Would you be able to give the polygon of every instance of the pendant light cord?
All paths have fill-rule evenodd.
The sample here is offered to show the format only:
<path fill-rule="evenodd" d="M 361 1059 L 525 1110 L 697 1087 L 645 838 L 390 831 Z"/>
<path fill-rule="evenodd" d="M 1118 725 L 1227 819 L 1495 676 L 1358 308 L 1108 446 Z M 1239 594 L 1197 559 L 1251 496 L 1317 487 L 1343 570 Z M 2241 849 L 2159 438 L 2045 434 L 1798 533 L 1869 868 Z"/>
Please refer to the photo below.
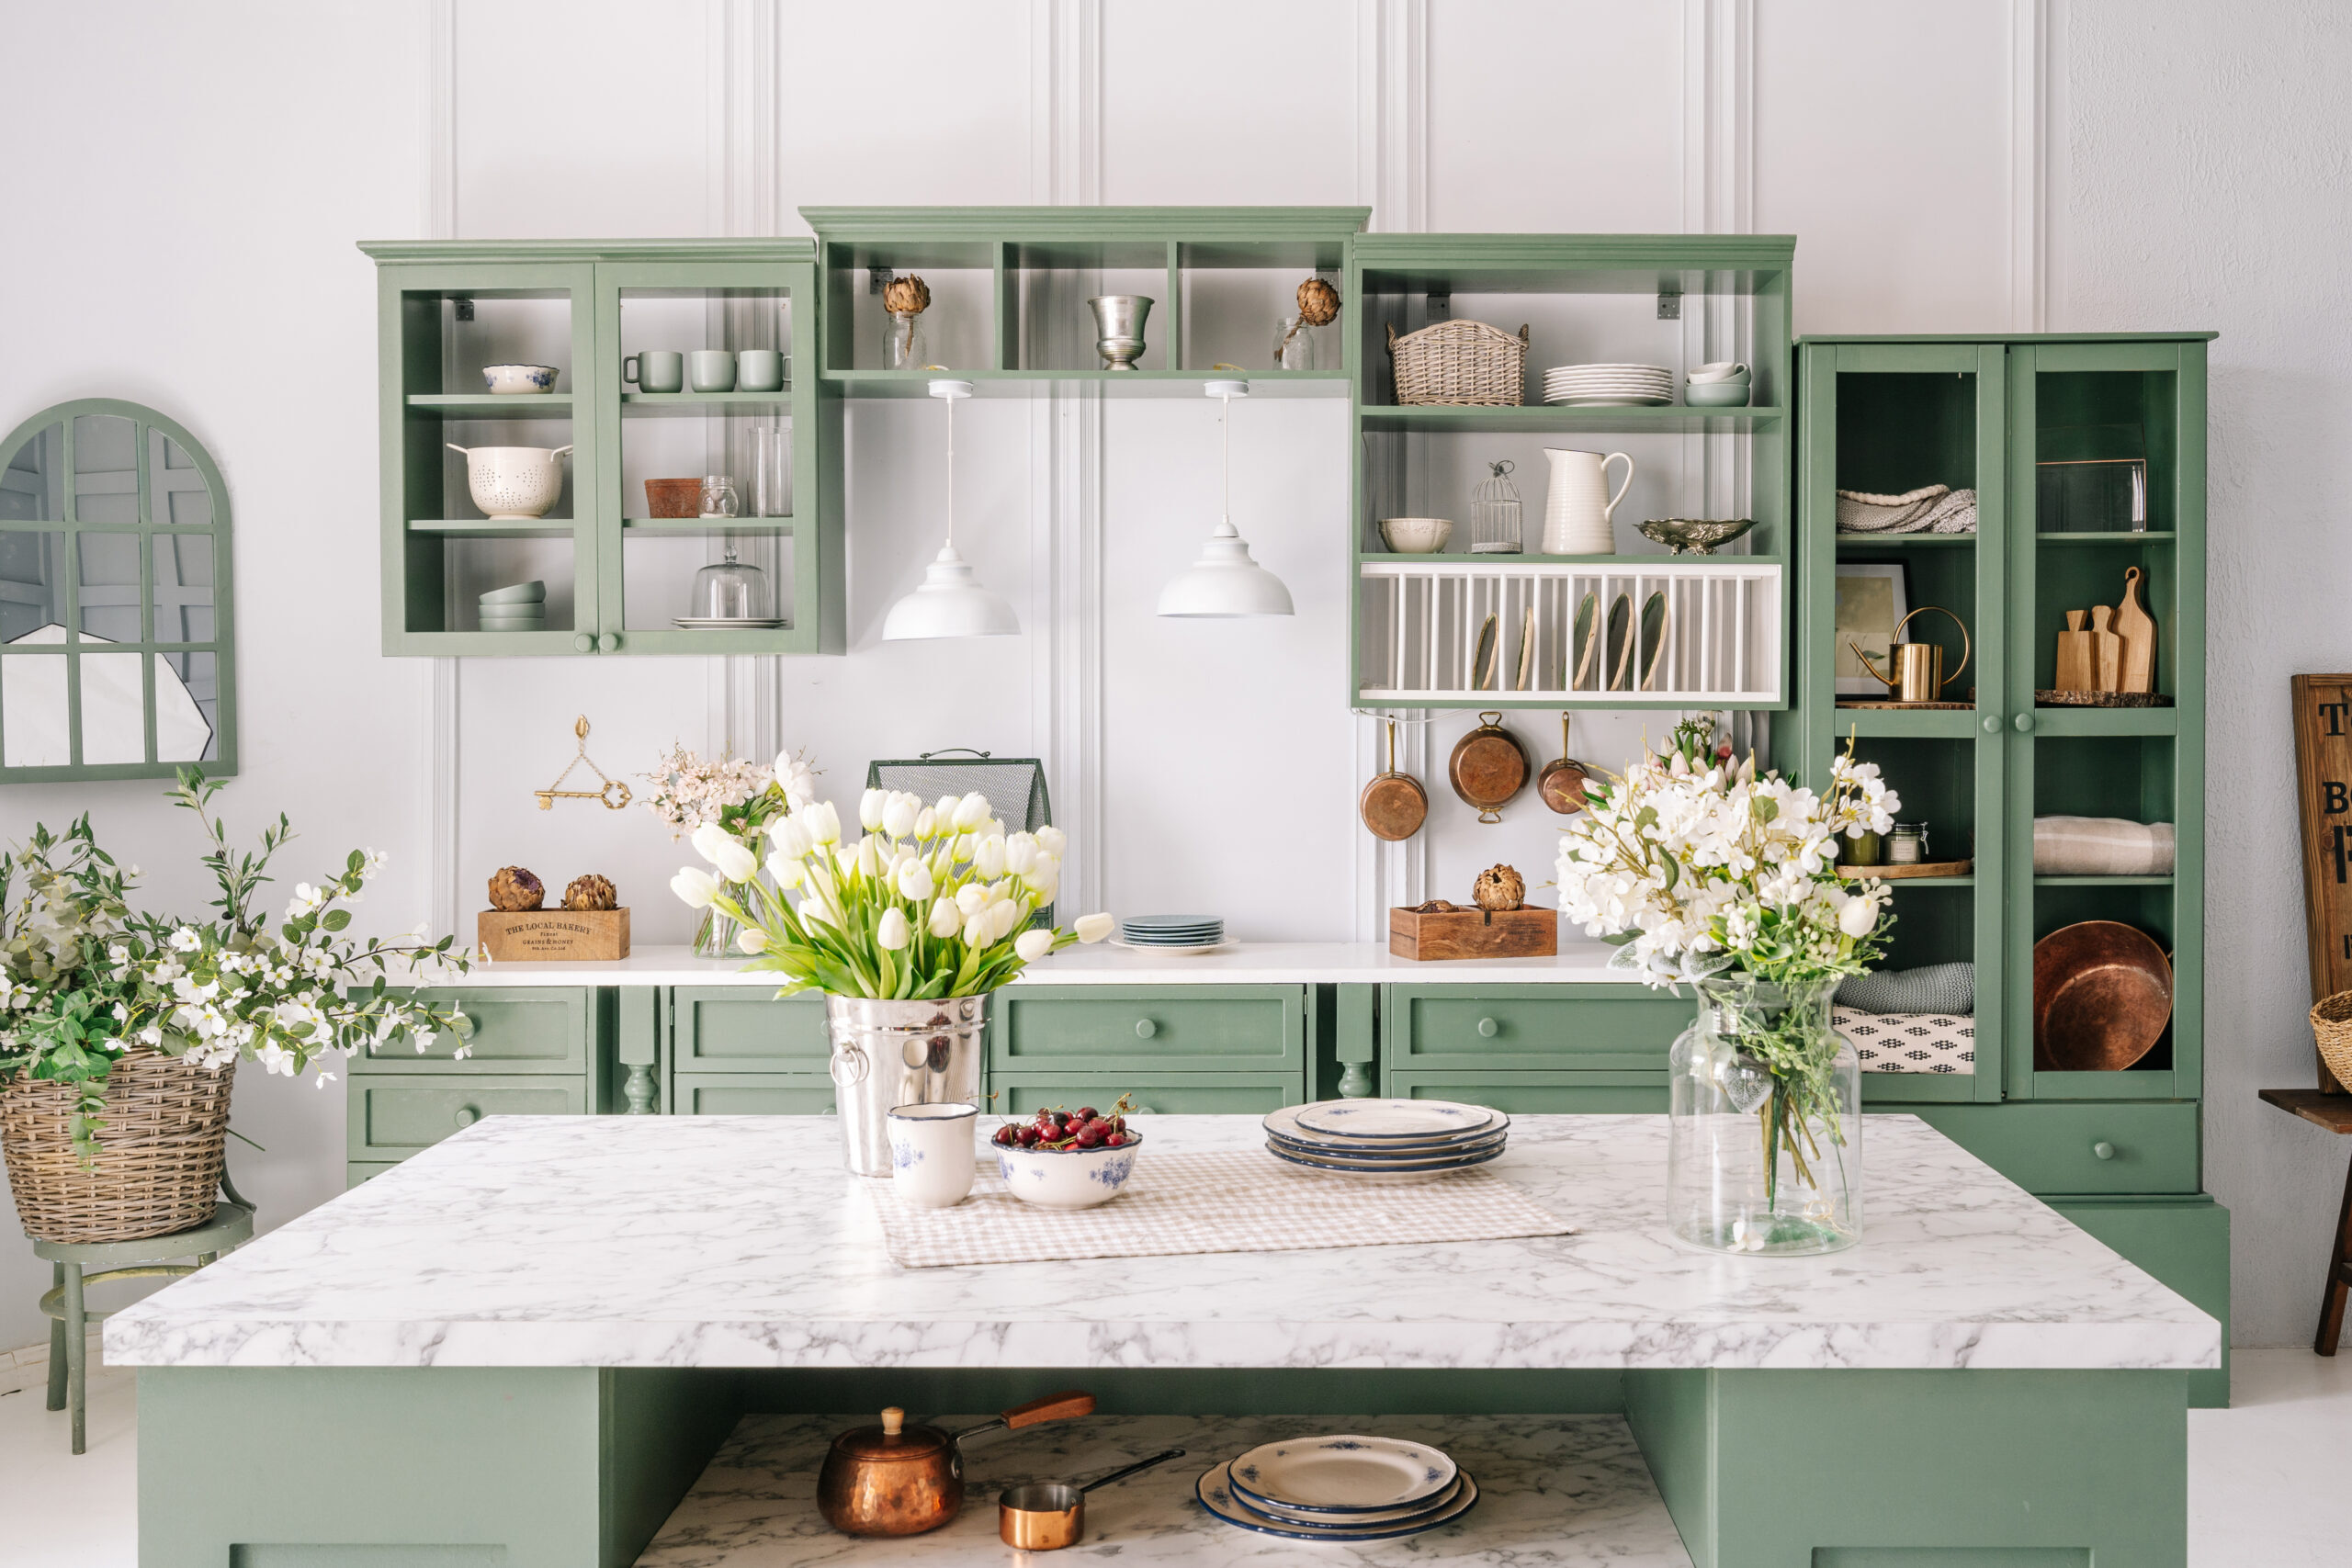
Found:
<path fill-rule="evenodd" d="M 1221 521 L 1229 525 L 1229 422 L 1230 394 L 1220 394 L 1221 502 Z"/>
<path fill-rule="evenodd" d="M 953 462 L 954 457 L 953 412 L 956 400 L 952 397 L 942 400 L 946 403 L 947 414 L 946 469 L 947 491 L 946 502 L 946 545 L 952 548 L 953 534 Z"/>

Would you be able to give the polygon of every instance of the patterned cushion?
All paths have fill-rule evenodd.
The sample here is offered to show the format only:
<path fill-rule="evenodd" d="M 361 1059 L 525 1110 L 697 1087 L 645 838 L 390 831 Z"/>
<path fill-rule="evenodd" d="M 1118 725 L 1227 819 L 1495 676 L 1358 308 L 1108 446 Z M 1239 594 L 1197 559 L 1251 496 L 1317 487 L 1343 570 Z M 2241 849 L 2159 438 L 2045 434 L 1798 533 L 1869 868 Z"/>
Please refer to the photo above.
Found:
<path fill-rule="evenodd" d="M 1836 999 L 1839 1005 L 1876 1013 L 1932 1013 L 1949 1015 L 1973 1015 L 1974 996 L 1973 962 L 1930 965 L 1905 971 L 1879 971 L 1849 978 L 1841 985 Z"/>
<path fill-rule="evenodd" d="M 1863 1072 L 1973 1074 L 1973 1022 L 1972 1017 L 1930 1013 L 1876 1013 L 1841 1005 L 1833 1008 L 1833 1025 L 1854 1043 Z"/>

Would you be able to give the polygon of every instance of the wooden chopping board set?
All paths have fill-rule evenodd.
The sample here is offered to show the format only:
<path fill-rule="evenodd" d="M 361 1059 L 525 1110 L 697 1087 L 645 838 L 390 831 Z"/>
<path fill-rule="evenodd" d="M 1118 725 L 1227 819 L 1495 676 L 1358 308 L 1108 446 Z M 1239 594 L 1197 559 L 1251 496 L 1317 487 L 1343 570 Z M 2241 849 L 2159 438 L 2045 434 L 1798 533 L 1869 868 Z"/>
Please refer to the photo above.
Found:
<path fill-rule="evenodd" d="M 2141 600 L 2144 575 L 2137 566 L 2126 569 L 2120 604 L 2065 612 L 2067 628 L 2058 633 L 2052 694 L 2153 694 L 2155 656 L 2155 623 Z"/>

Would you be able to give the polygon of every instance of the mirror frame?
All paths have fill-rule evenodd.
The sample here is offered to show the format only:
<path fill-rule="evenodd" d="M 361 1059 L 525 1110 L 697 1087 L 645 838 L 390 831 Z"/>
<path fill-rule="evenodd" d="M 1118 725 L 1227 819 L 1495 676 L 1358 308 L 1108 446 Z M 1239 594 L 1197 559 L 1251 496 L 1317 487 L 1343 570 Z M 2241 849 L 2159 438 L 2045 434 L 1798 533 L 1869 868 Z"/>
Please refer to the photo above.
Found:
<path fill-rule="evenodd" d="M 0 767 L 0 784 L 87 780 L 172 778 L 180 767 L 200 766 L 208 776 L 232 777 L 238 771 L 232 592 L 232 518 L 226 486 L 210 454 L 183 425 L 153 409 L 119 399 L 83 399 L 50 405 L 22 422 L 0 442 L 0 470 L 9 466 L 25 445 L 52 424 L 64 423 L 65 515 L 62 520 L 0 520 L 0 530 L 66 534 L 67 635 L 62 654 L 68 668 L 67 688 L 74 762 L 63 766 Z M 208 652 L 216 658 L 215 758 L 199 762 L 156 761 L 153 690 L 149 689 L 145 705 L 146 761 L 131 763 L 85 764 L 79 707 L 80 663 L 85 650 L 138 653 L 151 671 L 158 654 Z M 82 642 L 78 593 L 79 555 L 72 536 L 85 530 L 94 533 L 137 533 L 141 537 L 142 638 L 137 642 Z M 134 437 L 140 477 L 137 523 L 81 523 L 73 479 L 73 422 L 85 415 L 108 415 L 130 420 L 140 427 Z M 213 637 L 203 642 L 159 642 L 154 636 L 153 581 L 155 535 L 211 535 L 213 555 Z M 190 458 L 208 490 L 212 517 L 203 528 L 156 523 L 151 508 L 157 491 L 150 477 L 151 431 L 159 432 Z M 0 710 L 0 748 L 5 748 L 6 714 Z"/>

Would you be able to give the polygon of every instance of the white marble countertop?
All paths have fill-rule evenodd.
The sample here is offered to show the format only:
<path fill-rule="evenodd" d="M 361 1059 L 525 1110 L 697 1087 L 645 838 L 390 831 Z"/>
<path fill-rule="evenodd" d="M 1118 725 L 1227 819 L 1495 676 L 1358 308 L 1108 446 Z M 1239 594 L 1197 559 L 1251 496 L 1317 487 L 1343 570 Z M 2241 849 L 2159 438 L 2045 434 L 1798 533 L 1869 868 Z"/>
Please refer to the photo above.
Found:
<path fill-rule="evenodd" d="M 1115 1561 L 1125 1568 L 1194 1568 L 1201 1564 L 1444 1564 L 1453 1568 L 1690 1568 L 1690 1562 L 1626 1422 L 1617 1416 L 1094 1416 L 974 1439 L 966 1449 L 967 1500 L 953 1523 L 932 1533 L 896 1539 L 854 1539 L 831 1529 L 816 1507 L 816 1479 L 832 1435 L 875 1418 L 868 1413 L 825 1417 L 755 1415 L 744 1418 L 639 1561 L 636 1568 L 801 1568 L 822 1563 L 865 1568 L 956 1568 L 1036 1561 L 1001 1544 L 995 1500 L 1001 1488 L 1035 1481 L 1086 1480 L 1175 1446 L 1186 1456 L 1088 1495 L 1082 1540 L 1058 1554 L 1064 1560 Z M 1460 1518 L 1423 1534 L 1383 1541 L 1305 1543 L 1246 1531 L 1210 1517 L 1193 1499 L 1201 1472 L 1261 1443 L 1306 1434 L 1368 1432 L 1433 1443 L 1453 1457 L 1479 1484 L 1478 1501 Z M 985 1417 L 938 1416 L 951 1429 Z"/>
<path fill-rule="evenodd" d="M 1091 985 L 1385 983 L 1634 983 L 1629 976 L 1604 972 L 1612 947 L 1584 939 L 1564 925 L 1557 957 L 1419 962 L 1394 957 L 1385 945 L 1373 943 L 1235 942 L 1219 952 L 1194 955 L 1149 953 L 1104 943 L 1070 947 L 1028 967 L 1014 985 Z M 739 960 L 698 957 L 687 947 L 641 947 L 616 963 L 479 962 L 464 976 L 417 970 L 401 976 L 406 983 L 481 986 L 775 986 L 773 973 L 746 972 Z"/>
<path fill-rule="evenodd" d="M 827 1117 L 492 1117 L 108 1319 L 105 1354 L 114 1364 L 300 1366 L 1637 1368 L 2213 1368 L 2221 1352 L 2217 1323 L 1914 1117 L 1868 1117 L 1866 1237 L 1856 1248 L 1818 1258 L 1730 1258 L 1685 1249 L 1663 1232 L 1664 1116 L 1521 1116 L 1491 1171 L 1581 1229 L 1563 1237 L 900 1270 L 887 1258 L 873 1196 L 841 1167 L 838 1124 Z M 1135 1179 L 1149 1180 L 1149 1148 L 1249 1149 L 1263 1141 L 1252 1116 L 1162 1116 L 1138 1120 L 1150 1140 Z"/>

